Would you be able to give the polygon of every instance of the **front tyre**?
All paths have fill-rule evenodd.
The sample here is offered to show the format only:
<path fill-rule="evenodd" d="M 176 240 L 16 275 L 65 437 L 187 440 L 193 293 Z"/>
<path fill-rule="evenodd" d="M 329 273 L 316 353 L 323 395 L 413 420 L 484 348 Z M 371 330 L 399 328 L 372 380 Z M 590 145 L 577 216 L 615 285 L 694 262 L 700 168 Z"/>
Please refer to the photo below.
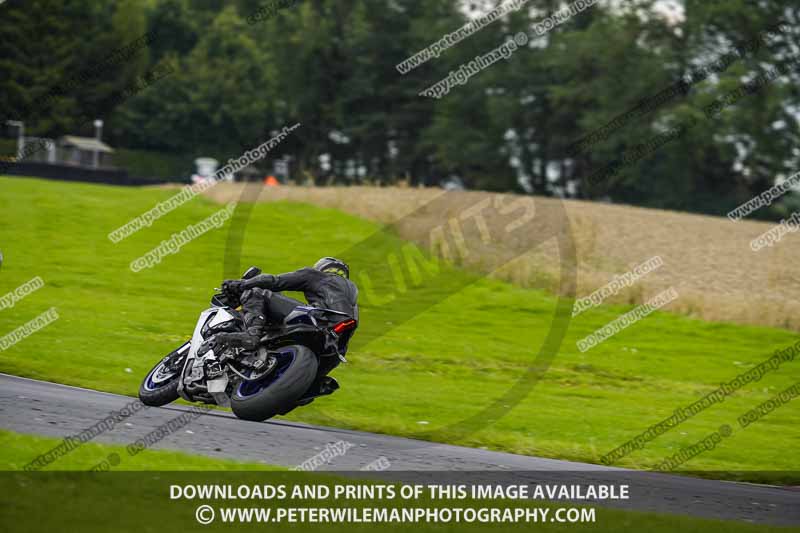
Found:
<path fill-rule="evenodd" d="M 275 370 L 262 380 L 255 382 L 240 382 L 231 395 L 231 408 L 235 415 L 243 420 L 262 421 L 292 409 L 295 403 L 309 388 L 315 379 L 319 361 L 313 351 L 303 345 L 292 345 L 280 349 Z"/>
<path fill-rule="evenodd" d="M 148 406 L 159 407 L 170 403 L 179 398 L 178 387 L 181 374 L 190 343 L 188 342 L 166 356 L 150 371 L 141 384 L 138 395 L 142 403 Z"/>

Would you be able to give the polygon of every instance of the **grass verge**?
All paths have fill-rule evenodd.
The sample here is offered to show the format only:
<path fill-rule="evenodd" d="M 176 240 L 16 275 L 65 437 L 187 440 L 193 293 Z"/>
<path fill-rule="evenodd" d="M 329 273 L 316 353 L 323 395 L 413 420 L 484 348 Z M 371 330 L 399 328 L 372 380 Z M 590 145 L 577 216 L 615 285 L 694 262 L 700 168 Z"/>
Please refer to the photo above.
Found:
<path fill-rule="evenodd" d="M 60 472 L 14 473 L 34 455 L 47 451 L 60 443 L 59 439 L 45 438 L 0 431 L 0 446 L 4 451 L 0 465 L 0 520 L 10 533 L 56 531 L 106 532 L 111 526 L 115 532 L 140 532 L 182 531 L 198 526 L 194 517 L 195 509 L 202 504 L 212 504 L 221 516 L 220 507 L 269 508 L 274 515 L 280 507 L 328 508 L 399 507 L 493 507 L 501 509 L 526 507 L 522 501 L 431 500 L 425 497 L 410 501 L 365 499 L 354 501 L 344 499 L 222 500 L 202 500 L 172 499 L 170 486 L 196 484 L 283 486 L 290 497 L 294 486 L 349 484 L 360 482 L 327 474 L 291 473 L 275 467 L 206 458 L 174 452 L 148 450 L 122 463 L 111 472 L 91 473 L 82 472 L 114 455 L 126 456 L 124 447 L 88 443 L 57 462 Z M 417 531 L 529 531 L 532 526 L 538 531 L 603 532 L 633 531 L 703 533 L 788 533 L 799 529 L 618 510 L 595 506 L 594 523 L 552 523 L 483 524 L 469 523 L 420 524 L 320 523 L 269 523 L 270 530 L 343 531 L 408 530 L 410 525 Z M 564 504 L 537 503 L 535 507 L 549 509 L 549 518 Z M 203 530 L 230 529 L 232 524 L 223 524 L 218 520 Z M 41 513 L 42 501 L 47 502 L 47 512 Z"/>

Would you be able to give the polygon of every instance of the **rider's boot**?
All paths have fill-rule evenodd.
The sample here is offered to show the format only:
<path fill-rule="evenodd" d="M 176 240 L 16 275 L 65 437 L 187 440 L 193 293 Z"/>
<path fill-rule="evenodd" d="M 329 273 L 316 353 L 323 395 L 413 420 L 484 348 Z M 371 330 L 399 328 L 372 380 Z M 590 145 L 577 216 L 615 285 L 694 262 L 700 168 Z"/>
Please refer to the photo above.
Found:
<path fill-rule="evenodd" d="M 220 345 L 243 348 L 247 350 L 255 350 L 258 346 L 259 342 L 261 338 L 265 323 L 264 317 L 260 315 L 252 316 L 245 312 L 245 317 L 246 331 L 242 332 L 225 333 L 221 333 L 216 336 L 216 342 Z"/>
<path fill-rule="evenodd" d="M 265 291 L 258 288 L 245 290 L 240 297 L 246 330 L 244 332 L 226 333 L 221 333 L 217 335 L 217 344 L 224 345 L 230 347 L 239 347 L 248 350 L 255 350 L 258 346 L 261 337 L 266 323 L 266 319 L 264 313 Z"/>

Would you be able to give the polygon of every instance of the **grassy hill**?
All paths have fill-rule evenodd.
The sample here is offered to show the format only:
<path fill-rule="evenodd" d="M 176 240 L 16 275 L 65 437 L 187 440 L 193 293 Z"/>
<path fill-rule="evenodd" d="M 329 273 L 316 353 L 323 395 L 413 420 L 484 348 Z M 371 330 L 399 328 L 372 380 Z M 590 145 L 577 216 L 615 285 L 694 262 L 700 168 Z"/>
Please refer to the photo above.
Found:
<path fill-rule="evenodd" d="M 669 313 L 654 313 L 586 353 L 579 352 L 575 342 L 620 316 L 632 306 L 604 305 L 573 319 L 553 363 L 529 394 L 516 397 L 502 418 L 473 424 L 464 432 L 458 422 L 480 413 L 506 394 L 531 367 L 532 357 L 551 328 L 556 299 L 546 291 L 523 288 L 452 267 L 434 286 L 423 286 L 399 305 L 378 305 L 364 294 L 358 339 L 345 364 L 334 372 L 344 387 L 333 396 L 290 414 L 292 419 L 578 461 L 599 462 L 601 456 L 690 403 L 796 341 L 796 334 L 786 330 L 706 322 Z M 53 306 L 59 311 L 59 320 L 0 353 L 0 371 L 134 396 L 143 375 L 161 356 L 186 339 L 212 291 L 231 270 L 257 263 L 267 272 L 283 272 L 344 251 L 354 273 L 386 260 L 386 252 L 403 244 L 398 237 L 378 231 L 378 224 L 336 210 L 289 202 L 254 204 L 243 240 L 239 267 L 225 251 L 229 225 L 201 236 L 152 268 L 134 274 L 128 265 L 172 235 L 220 210 L 220 205 L 199 197 L 116 245 L 106 234 L 174 194 L 170 190 L 122 188 L 0 177 L 0 246 L 5 258 L 0 275 L 0 297 L 38 274 L 46 285 L 8 309 L 0 310 L 0 337 Z M 753 471 L 728 477 L 781 479 L 781 475 L 758 471 L 797 471 L 797 454 L 786 453 L 800 445 L 800 412 L 792 402 L 742 430 L 736 418 L 800 380 L 798 361 L 788 363 L 661 436 L 616 464 L 646 469 L 728 423 L 734 433 L 714 449 L 692 459 L 681 468 L 690 471 Z M 369 237 L 370 246 L 355 246 Z"/>
<path fill-rule="evenodd" d="M 354 187 L 283 187 L 264 189 L 260 201 L 295 201 L 333 208 L 382 223 L 403 219 L 398 233 L 403 239 L 424 241 L 426 229 L 447 221 L 447 217 L 462 206 L 502 197 L 507 202 L 527 202 L 537 214 L 532 224 L 543 227 L 554 222 L 551 216 L 565 210 L 570 221 L 569 233 L 578 255 L 578 296 L 588 295 L 616 276 L 655 256 L 663 258 L 663 267 L 645 277 L 633 287 L 624 289 L 610 300 L 616 303 L 641 303 L 669 287 L 675 287 L 682 296 L 665 308 L 685 315 L 709 320 L 778 327 L 800 331 L 800 250 L 796 235 L 789 234 L 774 246 L 753 253 L 749 242 L 776 225 L 747 219 L 733 222 L 725 218 L 594 202 L 514 195 L 500 195 L 477 191 L 451 192 L 443 199 L 441 189 Z M 518 285 L 556 290 L 559 260 L 557 248 L 550 243 L 539 247 L 500 276 Z M 240 196 L 240 186 L 233 184 L 224 184 L 212 189 L 208 195 L 220 201 Z M 524 239 L 504 243 L 508 248 L 524 251 L 530 244 Z M 439 210 L 419 210 L 419 206 L 435 201 Z M 490 228 L 495 224 L 490 215 L 486 217 Z"/>

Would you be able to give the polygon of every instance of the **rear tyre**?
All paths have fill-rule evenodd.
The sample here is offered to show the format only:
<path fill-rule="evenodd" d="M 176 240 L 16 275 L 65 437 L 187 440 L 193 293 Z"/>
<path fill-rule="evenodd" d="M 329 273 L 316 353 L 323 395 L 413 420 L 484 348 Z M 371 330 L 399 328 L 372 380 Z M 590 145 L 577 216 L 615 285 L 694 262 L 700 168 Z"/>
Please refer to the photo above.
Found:
<path fill-rule="evenodd" d="M 276 369 L 269 376 L 258 382 L 242 382 L 236 387 L 231 396 L 231 407 L 234 414 L 241 419 L 256 421 L 263 421 L 276 415 L 288 412 L 295 406 L 295 402 L 308 390 L 317 375 L 318 359 L 314 352 L 305 346 L 294 345 L 281 348 Z"/>
<path fill-rule="evenodd" d="M 148 406 L 159 407 L 175 401 L 179 397 L 178 388 L 183 362 L 188 351 L 185 346 L 188 342 L 179 348 L 173 351 L 158 363 L 147 375 L 140 386 L 138 397 L 142 403 Z M 183 355 L 179 354 L 183 350 Z"/>

